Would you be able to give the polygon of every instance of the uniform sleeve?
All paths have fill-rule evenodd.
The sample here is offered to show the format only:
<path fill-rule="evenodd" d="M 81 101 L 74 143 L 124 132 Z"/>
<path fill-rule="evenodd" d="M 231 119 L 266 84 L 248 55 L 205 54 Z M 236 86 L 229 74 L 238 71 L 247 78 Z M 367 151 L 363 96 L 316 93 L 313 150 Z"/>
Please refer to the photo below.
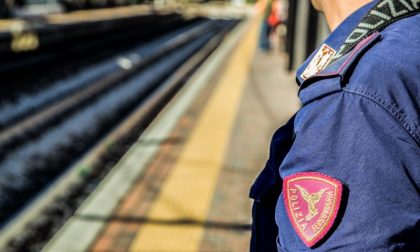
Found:
<path fill-rule="evenodd" d="M 282 178 L 303 172 L 318 172 L 339 180 L 343 186 L 342 203 L 333 227 L 324 239 L 313 250 L 322 251 L 339 248 L 354 251 L 366 251 L 378 249 L 394 250 L 399 248 L 412 249 L 420 247 L 420 202 L 419 198 L 420 168 L 420 149 L 416 143 L 392 115 L 381 106 L 361 95 L 343 91 L 312 102 L 304 107 L 297 115 L 295 121 L 295 141 L 280 167 L 280 174 Z M 281 195 L 276 208 L 276 221 L 279 227 L 279 246 L 286 250 L 295 251 L 307 249 L 300 240 L 292 226 Z"/>

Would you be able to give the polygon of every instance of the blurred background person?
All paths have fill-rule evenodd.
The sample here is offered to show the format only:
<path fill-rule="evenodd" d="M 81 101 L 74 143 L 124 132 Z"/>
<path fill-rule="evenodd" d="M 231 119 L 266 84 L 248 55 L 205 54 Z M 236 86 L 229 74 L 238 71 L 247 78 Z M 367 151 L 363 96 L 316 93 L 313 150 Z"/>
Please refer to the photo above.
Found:
<path fill-rule="evenodd" d="M 262 22 L 260 31 L 260 35 L 259 46 L 261 50 L 265 52 L 269 52 L 272 48 L 272 44 L 270 38 L 275 31 L 277 26 L 281 25 L 282 19 L 282 15 L 283 5 L 282 0 L 268 0 L 265 7 L 264 14 Z"/>

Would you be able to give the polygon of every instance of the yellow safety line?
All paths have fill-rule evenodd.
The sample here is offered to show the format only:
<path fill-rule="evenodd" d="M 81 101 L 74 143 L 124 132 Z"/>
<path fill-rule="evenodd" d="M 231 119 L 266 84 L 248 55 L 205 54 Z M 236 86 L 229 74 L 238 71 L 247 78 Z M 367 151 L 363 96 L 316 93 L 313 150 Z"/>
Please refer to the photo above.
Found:
<path fill-rule="evenodd" d="M 251 61 L 256 45 L 259 18 L 254 18 L 250 24 L 250 28 L 233 53 L 223 74 L 212 96 L 201 114 L 195 127 L 171 173 L 164 184 L 147 217 L 151 221 L 141 227 L 131 246 L 130 251 L 180 251 L 185 252 L 198 250 L 205 230 L 203 224 L 207 217 L 229 140 L 229 136 L 233 126 Z M 178 222 L 184 220 L 193 220 L 193 224 L 189 223 L 183 224 Z"/>

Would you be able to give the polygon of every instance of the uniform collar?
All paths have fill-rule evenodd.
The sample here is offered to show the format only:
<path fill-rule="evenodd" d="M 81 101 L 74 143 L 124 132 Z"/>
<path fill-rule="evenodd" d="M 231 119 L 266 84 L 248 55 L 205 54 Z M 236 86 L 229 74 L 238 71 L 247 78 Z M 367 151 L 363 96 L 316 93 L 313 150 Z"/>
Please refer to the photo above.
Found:
<path fill-rule="evenodd" d="M 322 44 L 329 47 L 338 52 L 340 47 L 365 15 L 370 11 L 377 2 L 379 0 L 375 0 L 360 8 L 354 12 L 341 23 L 328 37 Z M 323 48 L 321 47 L 311 54 L 312 55 L 306 59 L 304 63 L 299 67 L 296 73 L 296 79 L 299 86 L 303 83 L 304 79 L 301 77 L 303 73 L 319 50 Z"/>

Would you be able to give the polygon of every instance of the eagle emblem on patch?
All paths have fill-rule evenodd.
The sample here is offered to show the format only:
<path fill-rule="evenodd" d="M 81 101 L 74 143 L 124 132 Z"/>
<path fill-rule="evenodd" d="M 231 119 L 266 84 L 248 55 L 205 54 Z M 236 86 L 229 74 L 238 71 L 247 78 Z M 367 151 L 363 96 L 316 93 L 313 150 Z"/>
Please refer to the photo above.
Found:
<path fill-rule="evenodd" d="M 283 193 L 285 206 L 290 222 L 300 238 L 308 247 L 312 247 L 324 237 L 331 228 L 336 218 L 340 205 L 342 194 L 342 183 L 338 180 L 321 173 L 315 172 L 302 172 L 286 177 L 283 181 Z"/>
<path fill-rule="evenodd" d="M 317 74 L 326 68 L 336 54 L 335 50 L 329 46 L 325 44 L 323 44 L 313 58 L 304 71 L 301 76 L 301 78 L 305 80 Z"/>

